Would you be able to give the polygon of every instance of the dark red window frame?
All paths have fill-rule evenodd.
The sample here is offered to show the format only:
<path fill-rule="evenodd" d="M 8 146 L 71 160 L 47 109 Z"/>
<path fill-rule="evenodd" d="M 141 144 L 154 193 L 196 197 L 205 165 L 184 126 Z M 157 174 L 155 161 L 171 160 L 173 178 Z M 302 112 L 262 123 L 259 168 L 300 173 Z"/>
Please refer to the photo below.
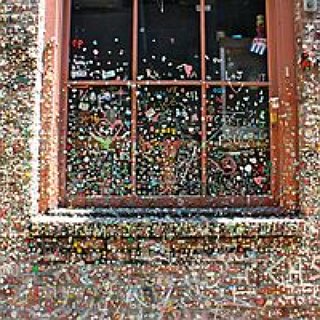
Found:
<path fill-rule="evenodd" d="M 206 50 L 205 27 L 205 0 L 200 0 L 201 80 L 179 81 L 141 81 L 137 81 L 138 29 L 138 0 L 133 0 L 132 49 L 132 74 L 131 85 L 133 84 L 131 100 L 132 108 L 132 128 L 131 132 L 132 152 L 133 196 L 120 196 L 85 198 L 81 197 L 70 199 L 66 192 L 66 158 L 67 114 L 68 89 L 93 86 L 128 85 L 128 81 L 69 81 L 68 76 L 71 6 L 71 0 L 46 0 L 46 32 L 45 36 L 48 43 L 54 36 L 57 41 L 57 46 L 53 46 L 50 57 L 45 60 L 47 69 L 50 58 L 54 67 L 52 72 L 54 79 L 55 90 L 52 96 L 54 109 L 46 108 L 47 101 L 43 103 L 42 112 L 42 120 L 48 117 L 48 112 L 52 114 L 54 126 L 59 132 L 59 142 L 56 148 L 48 150 L 42 142 L 41 160 L 51 158 L 52 166 L 42 161 L 40 181 L 40 211 L 60 207 L 156 207 L 160 206 L 173 207 L 228 207 L 277 206 L 286 209 L 296 209 L 298 205 L 297 159 L 298 149 L 297 118 L 297 108 L 295 68 L 294 26 L 293 21 L 294 8 L 291 0 L 266 0 L 266 14 L 269 52 L 268 57 L 268 64 L 269 82 L 232 82 L 233 87 L 251 86 L 268 87 L 270 99 L 270 113 L 273 120 L 270 125 L 272 171 L 271 176 L 271 196 L 227 196 L 223 197 L 195 196 L 180 197 L 174 196 L 139 197 L 135 195 L 136 181 L 135 177 L 136 161 L 135 152 L 137 131 L 136 127 L 137 109 L 137 100 L 136 95 L 137 85 L 178 86 L 198 86 L 202 92 L 201 111 L 202 118 L 206 120 L 206 91 L 209 86 L 216 86 L 227 87 L 230 83 L 226 81 L 207 81 L 205 59 Z M 202 167 L 201 178 L 204 187 L 207 182 L 206 164 L 207 158 L 206 149 L 202 147 L 201 160 Z M 206 122 L 202 120 L 202 141 L 206 141 Z M 53 131 L 44 126 L 42 131 L 54 140 Z M 289 140 L 294 147 L 289 153 L 285 146 Z M 48 88 L 48 84 L 44 83 L 44 93 Z M 55 190 L 48 194 L 48 189 Z M 287 113 L 291 116 L 286 118 Z"/>

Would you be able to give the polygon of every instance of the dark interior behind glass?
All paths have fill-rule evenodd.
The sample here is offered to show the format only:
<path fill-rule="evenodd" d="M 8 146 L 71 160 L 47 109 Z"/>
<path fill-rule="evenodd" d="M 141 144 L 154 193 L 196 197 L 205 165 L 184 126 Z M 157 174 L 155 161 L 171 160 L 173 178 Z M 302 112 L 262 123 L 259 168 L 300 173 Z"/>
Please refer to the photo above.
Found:
<path fill-rule="evenodd" d="M 131 35 L 132 9 L 131 0 L 73 0 L 72 5 L 71 30 L 71 37 L 70 78 L 73 80 L 83 80 L 87 79 L 96 80 L 112 80 L 116 79 L 123 80 L 130 78 L 131 62 Z"/>
<path fill-rule="evenodd" d="M 206 14 L 207 76 L 208 80 L 252 81 L 267 81 L 267 50 L 263 50 L 256 52 L 252 51 L 253 40 L 261 33 L 261 39 L 265 38 L 266 34 L 265 17 L 266 13 L 265 6 L 265 0 L 207 0 Z"/>
<path fill-rule="evenodd" d="M 177 79 L 181 80 L 192 79 L 196 79 L 200 77 L 200 31 L 199 24 L 200 15 L 197 9 L 198 0 L 190 0 L 186 1 L 180 0 L 139 0 L 139 79 L 151 79 L 155 80 L 162 79 Z"/>

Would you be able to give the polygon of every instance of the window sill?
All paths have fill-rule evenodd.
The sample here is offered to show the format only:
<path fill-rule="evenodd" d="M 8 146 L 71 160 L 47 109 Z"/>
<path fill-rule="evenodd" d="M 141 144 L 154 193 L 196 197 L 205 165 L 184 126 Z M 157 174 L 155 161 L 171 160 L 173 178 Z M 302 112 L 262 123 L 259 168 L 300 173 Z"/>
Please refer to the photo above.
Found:
<path fill-rule="evenodd" d="M 118 209 L 66 209 L 62 208 L 50 211 L 44 215 L 36 215 L 31 218 L 31 233 L 36 236 L 63 236 L 67 234 L 71 236 L 95 236 L 105 238 L 111 237 L 115 234 L 121 237 L 130 237 L 132 228 L 136 237 L 147 238 L 214 237 L 246 237 L 269 236 L 298 236 L 302 234 L 304 228 L 305 220 L 296 212 L 289 213 L 274 207 L 260 207 L 254 208 L 186 209 L 168 209 L 164 208 L 154 209 L 128 209 L 124 208 Z"/>
<path fill-rule="evenodd" d="M 151 210 L 146 216 L 148 209 L 144 212 L 137 209 L 131 210 L 122 210 L 122 216 L 118 209 L 113 210 L 72 210 L 62 209 L 54 210 L 45 215 L 34 216 L 31 220 L 29 236 L 30 255 L 42 263 L 64 263 L 69 261 L 82 263 L 135 264 L 161 265 L 166 264 L 178 265 L 183 264 L 189 264 L 193 261 L 210 261 L 216 257 L 221 257 L 225 254 L 246 255 L 267 254 L 279 249 L 295 251 L 301 243 L 306 226 L 304 219 L 300 217 L 271 215 L 271 210 L 265 209 L 269 216 L 262 218 L 263 208 L 241 209 L 244 214 L 252 213 L 251 217 L 240 217 L 216 216 L 213 211 L 200 209 L 195 216 L 196 210 L 187 210 L 183 212 L 171 212 L 163 209 Z M 226 209 L 218 212 L 232 215 L 241 210 L 237 209 Z"/>

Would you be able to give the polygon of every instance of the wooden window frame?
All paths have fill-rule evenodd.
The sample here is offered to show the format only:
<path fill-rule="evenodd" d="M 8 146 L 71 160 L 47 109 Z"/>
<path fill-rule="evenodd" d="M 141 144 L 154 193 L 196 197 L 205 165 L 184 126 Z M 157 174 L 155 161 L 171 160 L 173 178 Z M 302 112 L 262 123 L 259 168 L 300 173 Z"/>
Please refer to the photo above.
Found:
<path fill-rule="evenodd" d="M 136 160 L 135 156 L 137 103 L 136 95 L 137 85 L 179 85 L 195 85 L 201 88 L 202 97 L 201 106 L 201 113 L 202 119 L 206 119 L 206 98 L 204 94 L 209 86 L 220 86 L 225 87 L 229 86 L 229 81 L 207 81 L 205 59 L 206 50 L 205 27 L 205 0 L 200 0 L 200 26 L 201 80 L 179 81 L 175 80 L 143 81 L 137 81 L 138 29 L 138 0 L 133 0 L 132 57 L 132 81 L 68 81 L 68 68 L 70 33 L 71 0 L 46 0 L 45 39 L 48 44 L 54 38 L 49 57 L 44 53 L 45 72 L 51 62 L 51 74 L 44 74 L 43 90 L 44 95 L 52 85 L 51 100 L 43 99 L 41 114 L 42 128 L 42 134 L 46 139 L 41 139 L 40 146 L 40 190 L 39 208 L 41 212 L 60 207 L 150 207 L 159 207 L 166 201 L 166 207 L 248 207 L 267 206 L 278 207 L 290 211 L 298 209 L 298 168 L 296 164 L 298 159 L 298 128 L 295 65 L 294 17 L 294 5 L 292 0 L 266 0 L 266 15 L 268 39 L 268 64 L 269 82 L 232 82 L 233 87 L 251 86 L 268 87 L 270 100 L 270 114 L 277 120 L 270 124 L 270 143 L 271 159 L 273 164 L 271 176 L 271 196 L 231 196 L 219 197 L 189 196 L 185 197 L 173 196 L 157 196 L 141 197 L 135 196 L 135 190 L 136 180 L 135 176 Z M 103 86 L 114 85 L 128 85 L 134 83 L 131 97 L 132 109 L 132 154 L 133 196 L 115 196 L 91 199 L 77 198 L 71 201 L 66 196 L 66 156 L 65 151 L 66 141 L 68 88 L 73 87 Z M 202 147 L 201 160 L 202 168 L 201 175 L 202 185 L 206 186 L 206 150 Z M 206 141 L 206 122 L 202 120 L 202 141 Z M 43 124 L 49 119 L 51 120 L 49 127 Z"/>

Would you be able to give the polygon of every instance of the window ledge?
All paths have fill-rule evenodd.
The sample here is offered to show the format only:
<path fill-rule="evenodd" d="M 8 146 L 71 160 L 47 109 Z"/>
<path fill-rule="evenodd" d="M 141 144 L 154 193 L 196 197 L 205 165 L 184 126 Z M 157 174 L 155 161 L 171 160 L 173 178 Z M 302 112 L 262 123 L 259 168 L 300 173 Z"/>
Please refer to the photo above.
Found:
<path fill-rule="evenodd" d="M 272 216 L 270 208 L 265 211 L 271 215 L 267 217 L 262 217 L 263 209 L 259 208 L 249 209 L 242 209 L 243 214 L 249 214 L 253 210 L 260 215 L 246 217 L 240 216 L 228 217 L 228 215 L 239 213 L 240 209 L 224 209 L 219 211 L 198 209 L 180 211 L 171 209 L 137 209 L 125 210 L 98 209 L 76 210 L 64 209 L 54 210 L 45 215 L 37 215 L 32 218 L 28 240 L 31 254 L 42 263 L 67 263 L 65 261 L 100 264 L 146 264 L 151 267 L 166 264 L 174 265 L 189 264 L 195 261 L 214 261 L 214 259 L 224 259 L 226 254 L 234 254 L 236 259 L 244 254 L 250 259 L 259 253 L 264 254 L 273 253 L 277 250 L 296 252 L 303 241 L 303 236 L 306 232 L 307 226 L 306 220 L 297 216 Z M 215 216 L 216 212 L 225 213 L 224 217 Z"/>
<path fill-rule="evenodd" d="M 120 237 L 158 238 L 173 239 L 191 237 L 246 237 L 269 236 L 301 236 L 305 227 L 305 219 L 294 212 L 289 213 L 282 211 L 278 208 L 260 207 L 256 208 L 231 208 L 205 209 L 201 208 L 183 209 L 155 208 L 124 208 L 114 209 L 106 208 L 84 209 L 66 209 L 62 208 L 49 211 L 47 214 L 32 216 L 30 229 L 32 235 L 48 237 L 71 236 L 92 236 L 101 238 Z"/>

